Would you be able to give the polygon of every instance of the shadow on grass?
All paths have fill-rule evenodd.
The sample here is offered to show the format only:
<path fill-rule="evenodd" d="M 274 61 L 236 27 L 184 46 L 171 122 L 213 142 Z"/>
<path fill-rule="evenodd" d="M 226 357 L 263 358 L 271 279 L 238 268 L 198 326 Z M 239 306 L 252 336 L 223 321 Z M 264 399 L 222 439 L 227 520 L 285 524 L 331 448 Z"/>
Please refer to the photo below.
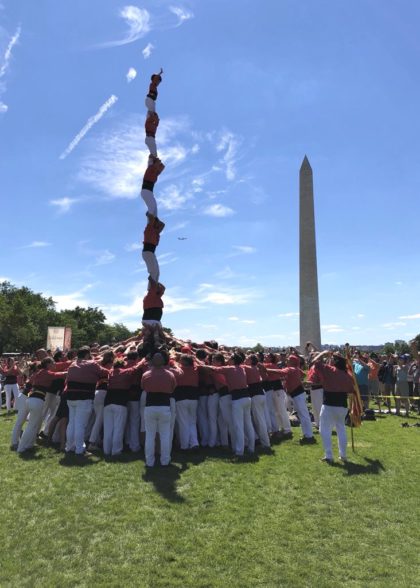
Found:
<path fill-rule="evenodd" d="M 346 471 L 345 475 L 349 476 L 358 475 L 378 475 L 386 470 L 380 460 L 375 459 L 363 458 L 368 463 L 364 464 L 359 464 L 351 462 L 343 463 L 342 468 Z"/>
<path fill-rule="evenodd" d="M 21 460 L 26 461 L 37 461 L 43 459 L 45 459 L 46 456 L 40 452 L 38 452 L 36 448 L 32 448 L 34 449 L 29 449 L 21 453 L 17 453 L 18 456 Z"/>
<path fill-rule="evenodd" d="M 145 482 L 153 484 L 156 491 L 164 498 L 170 502 L 177 503 L 181 503 L 185 502 L 184 497 L 177 493 L 177 483 L 180 478 L 182 473 L 188 469 L 188 464 L 184 463 L 179 465 L 175 463 L 171 463 L 170 465 L 162 467 L 163 466 L 156 466 L 152 468 L 146 468 L 146 471 L 143 473 L 142 478 Z"/>
<path fill-rule="evenodd" d="M 66 467 L 83 467 L 95 465 L 99 463 L 100 459 L 96 458 L 96 459 L 92 456 L 77 455 L 72 453 L 66 453 L 59 461 L 59 465 Z"/>

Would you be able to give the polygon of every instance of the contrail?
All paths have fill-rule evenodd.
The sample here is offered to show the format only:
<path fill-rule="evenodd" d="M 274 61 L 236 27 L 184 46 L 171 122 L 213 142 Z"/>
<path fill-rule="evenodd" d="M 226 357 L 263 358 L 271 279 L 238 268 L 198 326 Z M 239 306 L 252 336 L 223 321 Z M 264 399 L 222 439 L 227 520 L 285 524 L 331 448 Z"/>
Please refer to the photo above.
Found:
<path fill-rule="evenodd" d="M 21 31 L 21 27 L 19 26 L 16 31 L 14 35 L 11 39 L 6 49 L 3 60 L 3 63 L 0 69 L 0 79 L 4 76 L 8 68 L 14 45 L 18 42 L 20 35 Z"/>
<path fill-rule="evenodd" d="M 74 138 L 68 146 L 59 157 L 61 159 L 65 159 L 73 150 L 83 138 L 92 127 L 95 124 L 101 119 L 108 109 L 112 107 L 118 99 L 118 97 L 114 95 L 110 95 L 112 96 L 102 105 L 98 111 L 94 116 L 90 117 L 85 125 L 81 130 Z"/>

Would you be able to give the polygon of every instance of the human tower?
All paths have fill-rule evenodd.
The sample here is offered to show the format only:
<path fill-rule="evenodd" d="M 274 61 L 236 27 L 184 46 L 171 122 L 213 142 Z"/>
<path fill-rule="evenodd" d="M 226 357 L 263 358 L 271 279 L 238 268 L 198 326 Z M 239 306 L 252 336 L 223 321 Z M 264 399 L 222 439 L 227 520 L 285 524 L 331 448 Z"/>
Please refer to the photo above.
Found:
<path fill-rule="evenodd" d="M 157 153 L 156 134 L 160 119 L 156 110 L 156 103 L 158 95 L 158 87 L 162 80 L 162 68 L 158 74 L 152 74 L 148 92 L 145 99 L 145 105 L 147 110 L 145 122 L 145 143 L 149 150 L 148 164 L 143 177 L 141 196 L 147 208 L 146 215 L 146 225 L 144 231 L 142 257 L 145 263 L 148 274 L 148 280 L 147 293 L 143 301 L 144 312 L 142 321 L 145 332 L 145 340 L 149 337 L 153 339 L 154 343 L 158 343 L 164 340 L 161 325 L 161 321 L 163 310 L 163 302 L 162 297 L 166 288 L 160 282 L 160 270 L 156 253 L 156 249 L 159 243 L 161 233 L 165 225 L 159 218 L 156 198 L 154 192 L 154 188 L 159 176 L 165 168 Z"/>

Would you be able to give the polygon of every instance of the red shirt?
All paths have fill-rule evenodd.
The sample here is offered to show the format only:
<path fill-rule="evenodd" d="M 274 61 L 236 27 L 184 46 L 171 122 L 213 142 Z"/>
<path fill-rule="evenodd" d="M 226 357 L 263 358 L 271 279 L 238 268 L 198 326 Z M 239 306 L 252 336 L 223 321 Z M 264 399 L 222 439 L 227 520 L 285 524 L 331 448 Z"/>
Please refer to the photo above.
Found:
<path fill-rule="evenodd" d="M 143 300 L 143 308 L 144 310 L 152 308 L 163 308 L 164 304 L 162 299 L 165 289 L 162 285 L 157 292 L 157 286 L 152 285 Z"/>
<path fill-rule="evenodd" d="M 67 360 L 60 362 L 56 362 L 52 367 L 52 371 L 64 371 L 68 369 L 69 367 L 73 362 L 73 360 Z"/>
<path fill-rule="evenodd" d="M 68 372 L 61 372 L 53 371 L 46 369 L 40 369 L 32 375 L 30 379 L 33 387 L 33 390 L 37 389 L 44 392 L 49 392 L 53 381 L 61 377 L 65 378 Z"/>
<path fill-rule="evenodd" d="M 226 377 L 223 373 L 216 371 L 212 371 L 211 373 L 214 385 L 217 391 L 221 390 L 223 388 L 227 387 Z"/>
<path fill-rule="evenodd" d="M 150 113 L 147 117 L 145 123 L 145 131 L 147 136 L 155 137 L 156 131 L 159 124 L 159 118 L 157 114 L 158 113 Z"/>
<path fill-rule="evenodd" d="M 126 368 L 113 367 L 109 373 L 108 390 L 113 389 L 122 389 L 129 390 L 136 381 L 140 382 L 140 374 L 142 371 L 142 365 L 138 364 L 134 366 Z"/>
<path fill-rule="evenodd" d="M 152 98 L 154 100 L 156 100 L 158 95 L 158 91 L 156 83 L 153 81 L 152 81 L 149 86 L 148 96 Z"/>
<path fill-rule="evenodd" d="M 222 366 L 220 367 L 213 367 L 211 368 L 217 372 L 221 372 L 225 376 L 226 380 L 226 384 L 230 393 L 232 390 L 238 390 L 247 388 L 247 381 L 246 372 L 243 366 Z"/>
<path fill-rule="evenodd" d="M 10 368 L 0 368 L 1 373 L 5 376 L 5 384 L 16 384 L 17 382 L 17 377 L 19 374 L 19 370 L 16 365 L 14 365 Z"/>
<path fill-rule="evenodd" d="M 176 378 L 177 386 L 187 386 L 198 387 L 199 383 L 199 369 L 196 365 L 192 366 L 186 366 L 180 365 L 181 373 L 176 374 Z"/>
<path fill-rule="evenodd" d="M 261 375 L 259 370 L 257 366 L 251 366 L 245 365 L 242 367 L 244 367 L 246 374 L 247 383 L 248 385 L 258 383 L 262 381 Z"/>
<path fill-rule="evenodd" d="M 142 389 L 148 393 L 163 393 L 172 394 L 176 386 L 176 378 L 174 374 L 170 369 L 163 367 L 159 368 L 153 367 L 144 373 L 141 380 Z"/>
<path fill-rule="evenodd" d="M 352 393 L 354 389 L 353 379 L 347 371 L 341 370 L 333 366 L 324 364 L 321 361 L 314 365 L 316 377 L 318 377 L 323 386 L 325 392 L 333 392 Z"/>
<path fill-rule="evenodd" d="M 300 368 L 292 367 L 281 368 L 283 369 L 278 368 L 274 370 L 268 369 L 269 376 L 273 372 L 279 376 L 284 380 L 285 389 L 288 394 L 292 393 L 296 390 L 302 387 L 302 372 Z"/>
<path fill-rule="evenodd" d="M 271 382 L 280 380 L 280 376 L 272 371 L 268 371 L 271 370 L 279 370 L 278 366 L 274 363 L 265 363 L 263 364 L 266 369 L 267 369 L 268 379 Z"/>
<path fill-rule="evenodd" d="M 68 368 L 66 388 L 67 400 L 80 400 L 93 399 L 97 381 L 102 378 L 107 380 L 109 374 L 108 370 L 102 367 L 93 360 L 80 360 L 78 359 Z"/>
<path fill-rule="evenodd" d="M 145 172 L 143 177 L 143 181 L 146 181 L 154 183 L 156 182 L 158 177 L 160 174 L 165 168 L 164 164 L 158 160 L 155 160 L 153 164 L 148 166 Z"/>
<path fill-rule="evenodd" d="M 154 225 L 156 224 L 154 223 L 148 223 L 144 231 L 144 235 L 143 244 L 147 243 L 156 246 L 159 244 L 160 236 L 159 237 L 159 232 Z"/>
<path fill-rule="evenodd" d="M 311 366 L 307 374 L 307 381 L 313 384 L 319 384 L 321 383 L 316 370 L 315 367 L 316 366 Z"/>

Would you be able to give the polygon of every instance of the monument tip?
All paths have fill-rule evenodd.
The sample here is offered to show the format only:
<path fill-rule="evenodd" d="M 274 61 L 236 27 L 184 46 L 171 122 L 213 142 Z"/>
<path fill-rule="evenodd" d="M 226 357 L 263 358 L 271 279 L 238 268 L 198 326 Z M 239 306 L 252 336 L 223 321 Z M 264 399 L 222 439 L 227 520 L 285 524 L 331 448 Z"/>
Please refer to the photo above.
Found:
<path fill-rule="evenodd" d="M 305 155 L 301 165 L 301 170 L 306 170 L 304 169 L 311 170 L 313 169 L 311 167 L 309 161 L 306 155 Z"/>

